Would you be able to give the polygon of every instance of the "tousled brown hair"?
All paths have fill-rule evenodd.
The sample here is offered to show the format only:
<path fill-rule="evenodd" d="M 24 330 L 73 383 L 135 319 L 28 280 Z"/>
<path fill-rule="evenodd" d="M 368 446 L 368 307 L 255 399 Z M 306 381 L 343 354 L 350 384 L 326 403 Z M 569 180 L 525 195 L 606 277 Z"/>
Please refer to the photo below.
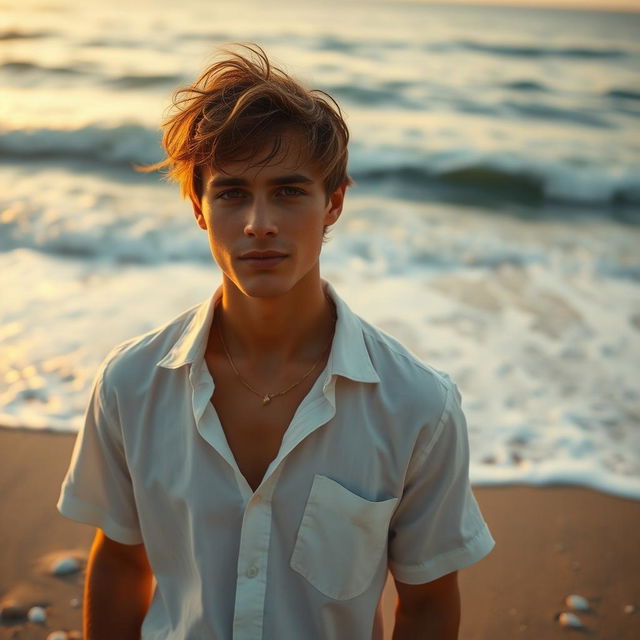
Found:
<path fill-rule="evenodd" d="M 250 161 L 253 166 L 265 165 L 278 154 L 282 146 L 282 135 L 290 131 L 301 131 L 304 144 L 299 161 L 310 160 L 321 173 L 327 198 L 341 185 L 353 183 L 347 172 L 349 133 L 338 105 L 327 93 L 319 90 L 307 90 L 282 70 L 272 65 L 263 49 L 257 45 L 240 45 L 246 54 L 224 49 L 227 57 L 211 65 L 192 85 L 176 90 L 173 99 L 173 109 L 162 125 L 163 133 L 162 143 L 167 155 L 162 162 L 137 168 L 144 172 L 168 168 L 168 178 L 180 184 L 182 195 L 199 201 L 203 194 L 201 168 L 206 165 L 216 169 L 229 161 Z"/>

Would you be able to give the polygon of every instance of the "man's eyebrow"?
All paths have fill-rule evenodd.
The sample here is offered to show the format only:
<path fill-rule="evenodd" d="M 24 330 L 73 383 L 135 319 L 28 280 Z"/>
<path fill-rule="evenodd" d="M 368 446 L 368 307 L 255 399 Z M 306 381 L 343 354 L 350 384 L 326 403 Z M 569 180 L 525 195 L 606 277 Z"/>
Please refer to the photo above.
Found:
<path fill-rule="evenodd" d="M 209 184 L 213 187 L 243 186 L 247 186 L 247 182 L 245 179 L 222 175 L 219 175 L 212 179 Z"/>
<path fill-rule="evenodd" d="M 270 185 L 299 184 L 311 184 L 315 181 L 309 177 L 303 174 L 292 174 L 288 175 L 280 176 L 266 182 Z"/>
<path fill-rule="evenodd" d="M 314 180 L 303 174 L 295 174 L 278 176 L 267 181 L 267 185 L 274 186 L 292 184 L 312 184 Z M 210 186 L 215 188 L 224 187 L 248 186 L 248 182 L 245 178 L 229 176 L 219 175 L 210 180 Z"/>

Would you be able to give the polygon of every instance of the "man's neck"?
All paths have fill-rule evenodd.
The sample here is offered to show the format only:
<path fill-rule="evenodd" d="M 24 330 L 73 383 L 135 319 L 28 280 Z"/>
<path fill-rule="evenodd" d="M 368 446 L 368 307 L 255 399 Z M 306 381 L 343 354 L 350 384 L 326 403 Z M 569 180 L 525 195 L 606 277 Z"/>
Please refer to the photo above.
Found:
<path fill-rule="evenodd" d="M 324 353 L 333 335 L 335 314 L 332 302 L 328 300 L 319 276 L 311 282 L 301 282 L 285 295 L 272 298 L 251 297 L 244 294 L 231 281 L 223 280 L 222 297 L 215 320 L 222 326 L 212 328 L 212 333 L 221 328 L 227 346 L 234 357 L 241 358 L 252 367 L 261 370 L 275 369 L 299 361 L 315 360 Z"/>

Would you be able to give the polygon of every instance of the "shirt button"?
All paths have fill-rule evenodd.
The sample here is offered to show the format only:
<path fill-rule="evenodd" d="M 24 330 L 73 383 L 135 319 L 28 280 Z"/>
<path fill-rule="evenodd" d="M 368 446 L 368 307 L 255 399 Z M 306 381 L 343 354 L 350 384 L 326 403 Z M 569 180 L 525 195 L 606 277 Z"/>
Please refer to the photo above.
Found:
<path fill-rule="evenodd" d="M 246 573 L 247 577 L 252 578 L 256 577 L 258 575 L 259 571 L 258 567 L 253 566 L 248 569 L 247 569 Z"/>

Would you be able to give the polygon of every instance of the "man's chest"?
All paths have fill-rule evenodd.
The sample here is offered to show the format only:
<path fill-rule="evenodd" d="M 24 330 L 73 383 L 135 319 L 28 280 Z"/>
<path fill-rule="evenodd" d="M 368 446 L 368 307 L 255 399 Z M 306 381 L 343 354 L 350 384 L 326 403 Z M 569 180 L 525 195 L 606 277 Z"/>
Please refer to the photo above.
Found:
<path fill-rule="evenodd" d="M 247 389 L 236 377 L 216 371 L 216 386 L 211 402 L 237 466 L 251 488 L 255 492 L 263 478 L 267 469 L 280 450 L 282 440 L 298 409 L 314 383 L 314 378 L 305 381 L 284 395 L 275 397 L 265 405 L 260 397 Z"/>

